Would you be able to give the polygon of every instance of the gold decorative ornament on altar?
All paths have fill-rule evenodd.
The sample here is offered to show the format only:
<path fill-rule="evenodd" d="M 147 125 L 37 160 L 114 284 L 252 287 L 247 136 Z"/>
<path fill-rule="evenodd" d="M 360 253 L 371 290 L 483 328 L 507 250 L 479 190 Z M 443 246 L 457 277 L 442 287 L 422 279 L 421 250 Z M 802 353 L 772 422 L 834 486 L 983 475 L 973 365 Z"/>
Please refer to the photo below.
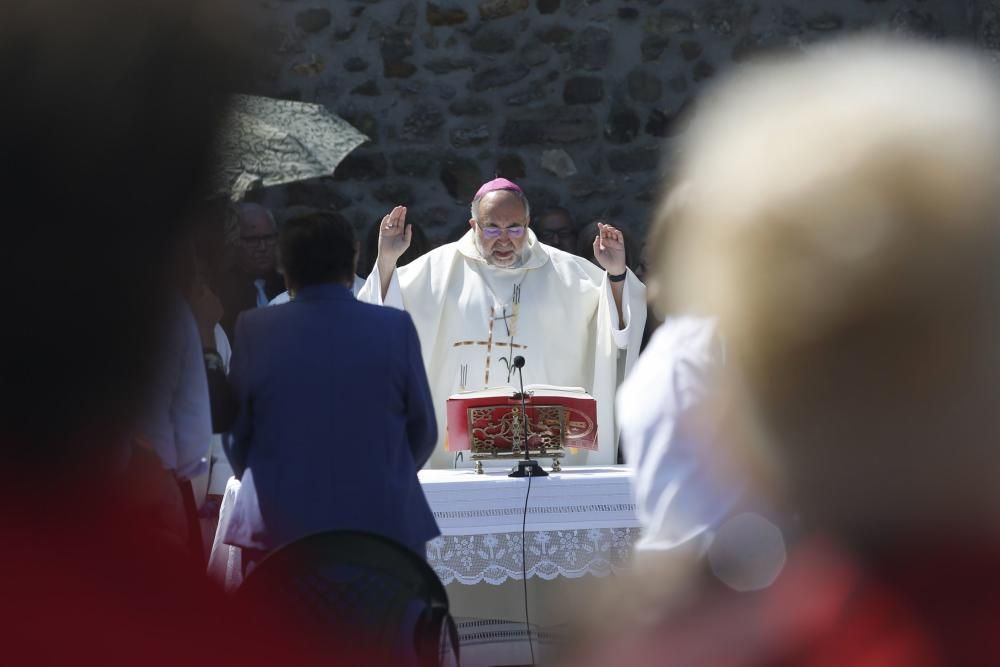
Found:
<path fill-rule="evenodd" d="M 567 448 L 597 449 L 596 401 L 582 389 L 535 385 L 526 388 L 524 411 L 521 405 L 521 396 L 511 386 L 473 392 L 462 392 L 449 398 L 447 406 L 448 451 L 469 451 L 470 458 L 476 462 L 476 471 L 482 471 L 482 460 L 501 460 L 522 459 L 526 445 L 531 458 L 553 459 L 553 470 L 559 471 L 559 458 L 565 456 Z M 525 446 L 522 427 L 523 413 L 527 416 L 527 442 Z"/>

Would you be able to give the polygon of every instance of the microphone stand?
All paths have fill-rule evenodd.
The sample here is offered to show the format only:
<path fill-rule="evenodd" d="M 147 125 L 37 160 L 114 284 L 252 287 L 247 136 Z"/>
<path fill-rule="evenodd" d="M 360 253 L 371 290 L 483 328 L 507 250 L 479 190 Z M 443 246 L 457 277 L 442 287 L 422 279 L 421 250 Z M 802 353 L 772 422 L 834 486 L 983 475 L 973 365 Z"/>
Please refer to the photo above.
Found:
<path fill-rule="evenodd" d="M 521 409 L 522 438 L 524 459 L 519 460 L 508 476 L 513 478 L 532 477 L 543 477 L 549 475 L 538 462 L 530 457 L 528 438 L 527 418 L 522 369 L 524 365 L 524 358 L 520 356 L 514 358 L 514 365 L 518 372 L 519 378 Z"/>

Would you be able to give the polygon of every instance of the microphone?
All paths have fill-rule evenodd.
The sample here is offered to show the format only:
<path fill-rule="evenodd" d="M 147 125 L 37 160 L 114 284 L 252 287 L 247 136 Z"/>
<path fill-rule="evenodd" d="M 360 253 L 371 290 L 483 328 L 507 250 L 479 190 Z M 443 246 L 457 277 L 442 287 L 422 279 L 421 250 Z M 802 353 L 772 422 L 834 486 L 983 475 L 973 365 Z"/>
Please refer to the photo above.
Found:
<path fill-rule="evenodd" d="M 523 368 L 525 364 L 525 358 L 519 355 L 514 357 L 512 367 L 518 369 L 520 392 L 521 409 L 522 439 L 524 458 L 518 461 L 517 465 L 508 476 L 517 477 L 549 476 L 547 472 L 534 460 L 530 456 L 528 438 L 528 420 L 526 411 L 525 394 L 523 382 Z"/>

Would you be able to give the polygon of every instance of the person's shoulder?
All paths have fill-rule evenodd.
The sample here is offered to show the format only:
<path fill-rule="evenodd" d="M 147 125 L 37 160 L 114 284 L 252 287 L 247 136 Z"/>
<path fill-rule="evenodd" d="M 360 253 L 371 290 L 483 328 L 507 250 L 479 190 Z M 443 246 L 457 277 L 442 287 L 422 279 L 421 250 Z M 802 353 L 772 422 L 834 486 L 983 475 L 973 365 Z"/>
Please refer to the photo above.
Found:
<path fill-rule="evenodd" d="M 258 331 L 265 330 L 286 316 L 292 303 L 289 302 L 261 307 L 250 308 L 239 313 L 236 322 L 236 329 L 238 333 L 241 330 L 246 331 Z"/>
<path fill-rule="evenodd" d="M 673 356 L 685 356 L 698 359 L 708 359 L 721 360 L 722 352 L 722 343 L 716 320 L 710 317 L 691 315 L 668 316 L 654 333 L 646 349 L 653 355 L 669 352 Z"/>

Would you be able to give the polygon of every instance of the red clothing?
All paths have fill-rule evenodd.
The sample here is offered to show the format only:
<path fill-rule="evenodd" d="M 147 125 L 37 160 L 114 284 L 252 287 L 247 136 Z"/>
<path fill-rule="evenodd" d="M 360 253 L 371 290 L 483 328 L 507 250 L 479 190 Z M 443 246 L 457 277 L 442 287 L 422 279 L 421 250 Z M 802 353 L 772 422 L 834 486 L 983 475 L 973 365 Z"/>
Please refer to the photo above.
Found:
<path fill-rule="evenodd" d="M 881 556 L 864 567 L 827 545 L 816 542 L 792 550 L 784 571 L 769 589 L 756 593 L 738 593 L 716 589 L 695 606 L 677 613 L 654 631 L 620 635 L 611 644 L 592 648 L 585 660 L 570 662 L 575 665 L 710 665 L 714 667 L 785 666 L 844 667 L 1000 665 L 1000 547 L 977 545 L 907 547 Z"/>

